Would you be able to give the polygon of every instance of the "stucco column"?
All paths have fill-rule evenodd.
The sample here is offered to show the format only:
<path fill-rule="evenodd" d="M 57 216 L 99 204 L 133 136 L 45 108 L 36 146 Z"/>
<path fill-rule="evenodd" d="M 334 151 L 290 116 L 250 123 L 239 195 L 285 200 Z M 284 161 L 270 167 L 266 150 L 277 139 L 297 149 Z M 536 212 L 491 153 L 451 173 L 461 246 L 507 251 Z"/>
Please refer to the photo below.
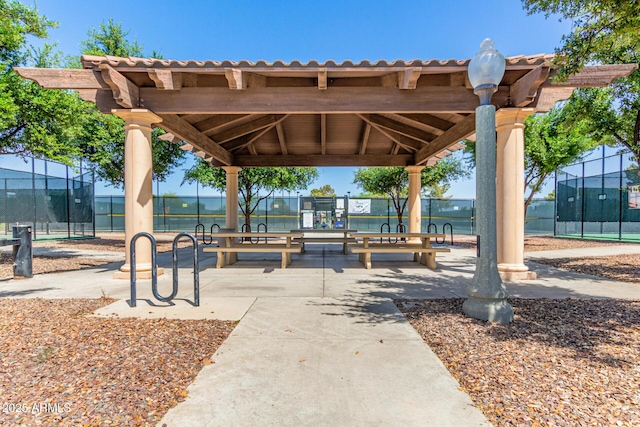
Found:
<path fill-rule="evenodd" d="M 408 214 L 408 232 L 413 233 L 417 233 L 421 232 L 421 200 L 420 196 L 421 184 L 421 172 L 424 166 L 407 166 L 406 169 L 409 174 Z"/>
<path fill-rule="evenodd" d="M 153 233 L 153 205 L 152 182 L 152 152 L 151 125 L 163 121 L 160 117 L 145 109 L 133 109 L 129 110 L 112 110 L 112 112 L 125 120 L 124 180 L 125 202 L 125 263 L 113 276 L 117 279 L 130 279 L 130 243 L 133 236 L 140 232 Z M 136 276 L 143 279 L 151 277 L 151 246 L 148 239 L 141 237 L 136 241 Z M 163 270 L 159 267 L 158 274 L 162 274 Z"/>
<path fill-rule="evenodd" d="M 241 169 L 240 167 L 230 166 L 223 167 L 226 173 L 226 228 L 236 231 L 238 230 L 238 175 Z M 227 253 L 227 263 L 233 263 L 237 261 L 237 253 Z"/>
<path fill-rule="evenodd" d="M 529 108 L 505 108 L 496 112 L 497 144 L 497 213 L 497 254 L 498 270 L 503 280 L 519 280 L 536 279 L 536 273 L 528 271 L 528 267 L 524 263 L 524 231 L 525 227 L 524 208 L 524 119 L 536 110 Z"/>
<path fill-rule="evenodd" d="M 238 174 L 241 169 L 240 167 L 230 166 L 225 166 L 221 168 L 226 171 L 226 224 L 225 228 L 237 230 L 238 228 Z"/>

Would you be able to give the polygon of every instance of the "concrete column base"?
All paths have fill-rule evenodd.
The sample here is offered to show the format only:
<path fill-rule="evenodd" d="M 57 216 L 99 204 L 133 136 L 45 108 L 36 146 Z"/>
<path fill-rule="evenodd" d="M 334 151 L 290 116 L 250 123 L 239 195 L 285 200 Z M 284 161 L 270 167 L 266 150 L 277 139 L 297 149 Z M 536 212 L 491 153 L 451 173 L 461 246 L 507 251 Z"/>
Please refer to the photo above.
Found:
<path fill-rule="evenodd" d="M 537 279 L 537 273 L 529 271 L 525 272 L 504 272 L 500 271 L 499 273 L 502 280 L 508 281 L 531 280 Z"/>
<path fill-rule="evenodd" d="M 502 280 L 514 281 L 515 280 L 534 280 L 538 277 L 536 273 L 529 270 L 527 266 L 523 264 L 506 264 L 502 263 L 497 265 L 498 271 Z"/>
<path fill-rule="evenodd" d="M 463 302 L 463 312 L 467 315 L 474 318 L 490 322 L 509 323 L 513 320 L 514 314 L 513 309 L 507 301 L 506 298 L 499 299 L 485 298 L 480 298 L 471 296 Z"/>
<path fill-rule="evenodd" d="M 130 272 L 130 268 L 127 264 L 126 271 L 124 264 L 119 271 L 114 272 L 113 279 L 122 280 L 130 280 L 131 273 Z M 147 279 L 151 279 L 152 277 L 151 269 L 142 269 L 138 268 L 136 271 L 136 279 L 140 279 L 142 280 Z M 164 274 L 164 268 L 158 266 L 157 271 L 157 275 L 160 276 Z"/>

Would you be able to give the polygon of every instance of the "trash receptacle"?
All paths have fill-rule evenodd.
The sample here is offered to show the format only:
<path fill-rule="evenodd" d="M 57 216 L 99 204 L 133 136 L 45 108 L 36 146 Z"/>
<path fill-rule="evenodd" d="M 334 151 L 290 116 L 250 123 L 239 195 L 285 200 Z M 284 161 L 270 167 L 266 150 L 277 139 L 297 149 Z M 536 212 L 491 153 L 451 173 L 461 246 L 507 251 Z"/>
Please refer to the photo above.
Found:
<path fill-rule="evenodd" d="M 13 252 L 14 262 L 13 271 L 14 277 L 18 276 L 30 278 L 33 277 L 33 259 L 32 236 L 31 225 L 12 225 L 13 238 L 15 239 L 19 238 L 21 242 L 17 245 L 13 245 Z"/>

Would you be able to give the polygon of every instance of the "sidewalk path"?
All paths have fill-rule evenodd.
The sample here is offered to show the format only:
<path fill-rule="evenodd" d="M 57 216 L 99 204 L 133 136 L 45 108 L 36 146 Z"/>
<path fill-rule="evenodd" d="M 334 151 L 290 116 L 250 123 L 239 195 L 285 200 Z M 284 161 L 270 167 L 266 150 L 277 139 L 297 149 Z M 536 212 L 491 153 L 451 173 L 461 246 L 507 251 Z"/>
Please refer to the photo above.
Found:
<path fill-rule="evenodd" d="M 475 268 L 475 251 L 457 249 L 439 258 L 439 270 L 432 271 L 410 261 L 410 256 L 381 256 L 373 261 L 373 270 L 366 270 L 354 255 L 346 256 L 341 253 L 341 245 L 309 245 L 307 254 L 295 256 L 289 269 L 279 269 L 279 255 L 244 255 L 239 263 L 215 270 L 215 255 L 201 254 L 201 307 L 193 307 L 187 302 L 193 298 L 191 260 L 187 250 L 180 258 L 180 290 L 174 305 L 152 302 L 149 281 L 138 281 L 138 308 L 128 307 L 129 282 L 111 279 L 118 263 L 80 271 L 35 276 L 31 279 L 0 282 L 0 297 L 95 298 L 107 295 L 121 300 L 100 310 L 96 315 L 184 318 L 214 318 L 240 320 L 237 327 L 212 358 L 214 363 L 204 367 L 188 390 L 187 399 L 169 411 L 161 423 L 170 426 L 279 426 L 294 425 L 489 426 L 488 422 L 394 305 L 393 299 L 464 297 Z M 530 267 L 539 274 L 538 280 L 506 283 L 509 293 L 514 297 L 551 298 L 603 298 L 614 297 L 640 299 L 640 286 L 569 272 L 530 262 Z M 157 259 L 167 272 L 159 279 L 159 288 L 164 295 L 171 286 L 170 254 Z M 606 247 L 575 251 L 576 256 L 600 255 L 621 247 Z M 624 245 L 624 253 L 640 249 L 640 245 Z M 567 251 L 552 251 L 547 257 L 566 256 Z M 529 261 L 545 254 L 528 254 Z"/>

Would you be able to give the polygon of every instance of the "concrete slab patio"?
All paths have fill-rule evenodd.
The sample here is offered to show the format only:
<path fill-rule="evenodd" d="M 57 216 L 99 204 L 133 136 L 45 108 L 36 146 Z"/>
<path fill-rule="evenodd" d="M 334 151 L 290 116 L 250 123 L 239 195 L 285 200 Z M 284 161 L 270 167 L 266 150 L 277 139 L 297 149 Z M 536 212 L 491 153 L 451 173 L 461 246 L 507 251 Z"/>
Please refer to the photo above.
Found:
<path fill-rule="evenodd" d="M 191 261 L 187 249 L 180 254 L 179 298 L 170 303 L 153 302 L 149 281 L 138 280 L 137 308 L 128 307 L 129 282 L 111 279 L 117 263 L 80 271 L 42 275 L 33 278 L 0 282 L 0 297 L 95 298 L 106 295 L 120 300 L 98 311 L 96 315 L 240 320 L 238 326 L 212 358 L 214 363 L 203 368 L 189 389 L 187 399 L 169 411 L 161 422 L 171 426 L 266 425 L 397 425 L 476 426 L 490 425 L 433 353 L 395 307 L 393 299 L 463 297 L 474 272 L 474 251 L 458 249 L 438 257 L 439 269 L 434 272 L 412 261 L 410 255 L 379 255 L 372 270 L 365 270 L 354 255 L 343 256 L 340 245 L 309 245 L 307 254 L 295 256 L 289 268 L 280 270 L 278 255 L 243 255 L 237 264 L 215 270 L 215 255 L 202 253 L 200 282 L 201 307 L 194 307 Z M 530 262 L 529 267 L 538 273 L 539 280 L 506 283 L 510 294 L 517 297 L 576 298 L 640 298 L 640 286 L 572 273 Z M 158 261 L 167 273 L 159 279 L 160 294 L 168 294 L 171 286 L 170 254 L 163 254 Z M 625 245 L 624 253 L 640 253 L 640 245 Z M 550 257 L 561 257 L 563 250 L 546 253 Z M 590 251 L 592 255 L 605 253 L 598 247 Z"/>

